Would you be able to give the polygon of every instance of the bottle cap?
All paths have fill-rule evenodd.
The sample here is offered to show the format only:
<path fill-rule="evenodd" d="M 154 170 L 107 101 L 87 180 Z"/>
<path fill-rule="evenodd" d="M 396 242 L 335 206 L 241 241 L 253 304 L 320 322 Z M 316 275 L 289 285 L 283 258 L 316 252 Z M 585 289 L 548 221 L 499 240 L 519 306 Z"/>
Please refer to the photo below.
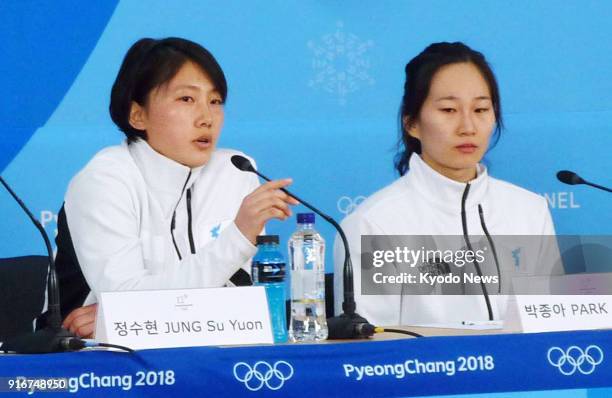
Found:
<path fill-rule="evenodd" d="M 256 237 L 256 243 L 257 245 L 274 243 L 279 244 L 279 236 L 277 235 L 260 235 Z"/>
<path fill-rule="evenodd" d="M 297 220 L 298 224 L 314 224 L 315 222 L 315 214 L 311 212 L 307 213 L 298 213 L 297 216 Z"/>

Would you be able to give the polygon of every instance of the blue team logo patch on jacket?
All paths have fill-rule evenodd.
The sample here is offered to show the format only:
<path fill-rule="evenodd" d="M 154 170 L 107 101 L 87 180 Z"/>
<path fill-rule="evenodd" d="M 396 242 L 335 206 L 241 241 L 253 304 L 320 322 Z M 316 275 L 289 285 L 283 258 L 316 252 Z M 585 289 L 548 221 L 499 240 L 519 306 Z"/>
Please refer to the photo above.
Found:
<path fill-rule="evenodd" d="M 514 266 L 518 268 L 519 266 L 520 268 L 520 260 L 521 248 L 519 247 L 513 250 L 512 251 L 512 257 L 514 261 Z"/>
<path fill-rule="evenodd" d="M 221 226 L 221 223 L 219 223 L 210 230 L 211 237 L 216 239 L 219 235 L 220 230 Z"/>

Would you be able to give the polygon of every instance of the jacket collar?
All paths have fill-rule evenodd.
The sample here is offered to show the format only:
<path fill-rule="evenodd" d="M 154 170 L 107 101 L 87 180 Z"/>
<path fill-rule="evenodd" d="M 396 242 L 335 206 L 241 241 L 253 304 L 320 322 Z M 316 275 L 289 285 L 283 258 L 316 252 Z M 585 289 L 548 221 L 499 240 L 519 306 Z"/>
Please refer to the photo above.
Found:
<path fill-rule="evenodd" d="M 409 166 L 409 170 L 403 177 L 406 183 L 412 186 L 428 201 L 440 208 L 454 214 L 460 214 L 462 197 L 467 183 L 461 183 L 444 176 L 433 169 L 426 163 L 422 159 L 419 155 L 413 154 L 410 159 Z M 470 188 L 466 203 L 466 209 L 472 208 L 483 202 L 487 192 L 489 179 L 486 167 L 481 164 L 477 164 L 477 177 L 469 182 Z"/>
<path fill-rule="evenodd" d="M 204 166 L 197 167 L 192 169 L 164 156 L 156 151 L 144 140 L 140 139 L 128 145 L 128 149 L 138 168 L 143 178 L 148 189 L 154 195 L 161 205 L 165 216 L 170 217 L 184 194 L 185 190 L 191 187 L 201 172 Z"/>

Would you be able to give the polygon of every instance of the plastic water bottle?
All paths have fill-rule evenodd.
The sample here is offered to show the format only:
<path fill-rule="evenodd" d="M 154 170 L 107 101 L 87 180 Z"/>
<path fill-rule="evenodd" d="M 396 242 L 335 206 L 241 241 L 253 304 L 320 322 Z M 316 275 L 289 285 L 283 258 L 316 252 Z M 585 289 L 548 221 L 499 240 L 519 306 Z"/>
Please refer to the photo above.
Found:
<path fill-rule="evenodd" d="M 299 213 L 297 217 L 298 227 L 289 240 L 288 247 L 291 269 L 291 319 L 289 333 L 291 341 L 296 342 L 325 340 L 328 335 L 325 310 L 325 241 L 314 228 L 315 217 L 314 213 Z"/>
<path fill-rule="evenodd" d="M 269 308 L 270 316 L 275 343 L 287 342 L 286 314 L 285 273 L 285 260 L 280 252 L 278 235 L 264 235 L 257 237 L 257 241 L 258 251 L 252 261 L 252 277 L 254 285 L 265 287 Z"/>

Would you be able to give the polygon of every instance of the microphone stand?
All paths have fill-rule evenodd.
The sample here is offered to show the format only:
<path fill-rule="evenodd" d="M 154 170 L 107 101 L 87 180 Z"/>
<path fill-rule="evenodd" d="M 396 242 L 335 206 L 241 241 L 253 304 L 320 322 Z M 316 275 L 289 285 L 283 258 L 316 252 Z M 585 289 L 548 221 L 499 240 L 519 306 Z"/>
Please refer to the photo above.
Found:
<path fill-rule="evenodd" d="M 328 339 L 346 339 L 367 338 L 374 334 L 375 328 L 367 320 L 356 313 L 356 304 L 354 298 L 354 290 L 353 271 L 348 242 L 345 234 L 341 227 L 333 218 L 319 210 L 307 202 L 301 199 L 284 188 L 280 188 L 280 190 L 297 200 L 306 207 L 313 211 L 332 225 L 338 232 L 342 240 L 345 250 L 345 258 L 343 268 L 343 292 L 344 296 L 342 306 L 343 312 L 341 315 L 327 318 L 328 332 Z M 240 170 L 252 172 L 267 181 L 271 181 L 270 179 L 256 170 L 246 158 L 235 154 L 232 158 L 232 163 Z"/>
<path fill-rule="evenodd" d="M 0 350 L 5 352 L 26 353 L 46 353 L 70 351 L 74 350 L 74 340 L 80 340 L 76 335 L 61 327 L 60 296 L 54 259 L 50 241 L 43 227 L 0 175 L 0 182 L 6 189 L 32 221 L 42 236 L 46 246 L 49 263 L 49 270 L 47 283 L 48 301 L 48 309 L 49 315 L 47 326 L 43 329 L 10 338 L 3 342 L 0 346 Z"/>
<path fill-rule="evenodd" d="M 584 181 L 584 184 L 590 186 L 607 192 L 611 192 L 612 194 L 612 189 L 606 187 L 593 183 L 586 181 Z"/>

